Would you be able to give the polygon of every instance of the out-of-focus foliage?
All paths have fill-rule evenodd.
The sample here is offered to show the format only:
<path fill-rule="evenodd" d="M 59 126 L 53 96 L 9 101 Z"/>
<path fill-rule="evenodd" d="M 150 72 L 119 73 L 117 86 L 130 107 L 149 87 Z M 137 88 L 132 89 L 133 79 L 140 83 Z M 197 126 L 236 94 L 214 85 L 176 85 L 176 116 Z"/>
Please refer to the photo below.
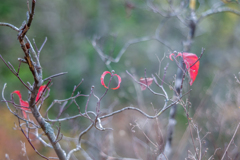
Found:
<path fill-rule="evenodd" d="M 131 45 L 126 51 L 118 63 L 112 63 L 107 67 L 91 44 L 91 40 L 96 36 L 102 36 L 98 42 L 104 52 L 115 58 L 123 46 L 129 40 L 146 36 L 154 36 L 156 29 L 159 29 L 159 37 L 174 50 L 183 51 L 183 41 L 187 39 L 188 28 L 175 17 L 165 18 L 149 9 L 145 1 L 133 0 L 126 1 L 112 0 L 71 0 L 67 1 L 61 0 L 54 1 L 42 0 L 36 2 L 36 11 L 31 28 L 27 34 L 30 40 L 34 38 L 39 49 L 46 36 L 48 40 L 42 51 L 40 58 L 43 69 L 43 74 L 45 78 L 53 74 L 66 71 L 68 74 L 54 79 L 51 88 L 51 95 L 44 105 L 45 109 L 53 99 L 67 98 L 71 95 L 74 85 L 77 85 L 83 77 L 85 80 L 78 90 L 85 94 L 89 94 L 91 86 L 95 85 L 95 93 L 100 96 L 106 89 L 100 84 L 100 77 L 103 71 L 114 69 L 122 78 L 121 88 L 115 91 L 110 90 L 108 94 L 103 100 L 101 107 L 105 108 L 118 98 L 117 109 L 133 104 L 140 108 L 153 106 L 157 109 L 162 107 L 163 100 L 147 91 L 140 92 L 140 86 L 134 83 L 125 71 L 133 72 L 139 78 L 144 76 L 144 69 L 146 68 L 148 77 L 159 72 L 159 60 L 173 52 L 157 41 L 152 40 Z M 189 96 L 192 116 L 202 130 L 202 137 L 207 132 L 212 132 L 211 136 L 208 136 L 205 148 L 209 148 L 209 155 L 213 154 L 216 148 L 226 146 L 239 120 L 239 108 L 240 104 L 239 97 L 239 84 L 235 82 L 234 74 L 239 78 L 240 58 L 240 18 L 232 13 L 221 13 L 207 17 L 198 24 L 195 37 L 192 45 L 191 52 L 200 55 L 202 46 L 206 49 L 200 63 L 200 69 Z M 17 40 L 17 33 L 9 28 L 0 26 L 0 54 L 17 69 L 18 65 L 17 58 L 24 56 Z M 7 22 L 19 27 L 26 18 L 27 5 L 25 0 L 0 0 L 0 22 Z M 8 84 L 6 91 L 6 97 L 14 90 L 20 90 L 23 94 L 23 99 L 27 99 L 27 91 L 19 81 L 0 60 L 0 89 L 4 83 Z M 174 136 L 174 145 L 185 147 L 180 148 L 185 152 L 191 144 L 181 137 L 187 129 L 185 111 L 179 107 L 177 118 L 176 132 Z M 227 3 L 217 0 L 198 0 L 196 10 L 197 15 L 217 5 L 224 5 L 239 10 L 239 4 L 235 2 Z M 166 83 L 172 84 L 177 65 L 166 58 L 162 61 L 160 70 L 162 77 L 166 63 L 170 63 L 165 79 Z M 23 63 L 19 74 L 23 80 L 32 83 L 33 79 L 27 66 Z M 75 134 L 77 130 L 87 124 L 82 124 L 82 118 L 72 123 L 77 127 L 72 130 L 72 126 L 63 127 L 65 133 Z M 166 1 L 156 0 L 152 2 L 156 7 L 164 11 L 171 10 Z M 188 6 L 182 11 L 185 19 L 189 16 L 190 11 Z M 77 107 L 67 109 L 66 115 L 78 112 Z M 91 100 L 89 109 L 94 110 L 96 106 L 96 100 Z M 78 98 L 78 104 L 85 106 L 86 98 Z M 12 115 L 6 111 L 2 112 L 5 105 L 1 103 L 0 114 Z M 161 125 L 166 126 L 168 114 L 166 113 L 161 117 L 166 123 Z M 173 6 L 177 8 L 181 1 L 173 1 Z M 167 84 L 165 88 L 171 97 L 172 93 Z M 5 121 L 5 125 L 13 126 L 13 122 Z M 9 149 L 8 154 L 13 154 L 10 146 L 3 146 Z M 58 107 L 50 113 L 55 117 Z M 133 8 L 126 7 L 126 3 L 133 4 Z M 119 150 L 120 155 L 124 155 L 124 150 Z M 239 146 L 240 142 L 236 140 L 235 144 Z M 116 82 L 113 82 L 112 86 L 116 86 Z M 190 89 L 185 86 L 184 91 Z M 22 134 L 16 131 L 15 135 Z M 20 149 L 14 152 L 21 153 Z M 158 88 L 152 84 L 153 89 Z M 15 143 L 21 143 L 17 139 Z M 0 133 L 5 133 L 2 129 Z M 167 129 L 163 126 L 162 130 Z M 183 84 L 187 86 L 188 82 Z"/>

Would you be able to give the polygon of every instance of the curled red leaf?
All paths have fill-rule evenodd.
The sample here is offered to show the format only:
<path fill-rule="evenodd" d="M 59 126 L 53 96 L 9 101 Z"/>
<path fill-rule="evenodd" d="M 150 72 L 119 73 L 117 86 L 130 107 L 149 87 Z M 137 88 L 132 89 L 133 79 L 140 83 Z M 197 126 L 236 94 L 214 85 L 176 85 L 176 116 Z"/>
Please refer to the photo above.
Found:
<path fill-rule="evenodd" d="M 27 101 L 22 100 L 22 98 L 21 94 L 19 90 L 16 90 L 12 92 L 12 94 L 14 93 L 18 95 L 19 99 L 19 103 L 20 103 L 23 115 L 26 120 L 27 116 L 27 115 L 25 111 L 30 111 L 30 109 L 25 107 L 29 107 L 29 105 Z M 41 86 L 40 87 L 36 98 L 36 102 L 38 102 L 39 99 L 42 94 L 42 93 L 44 90 L 46 86 L 47 85 L 43 85 Z M 47 88 L 48 90 L 50 89 L 48 88 Z"/>
<path fill-rule="evenodd" d="M 19 101 L 20 105 L 24 107 L 21 107 L 22 111 L 22 113 L 25 119 L 27 118 L 27 115 L 25 111 L 23 110 L 28 110 L 30 109 L 25 107 L 29 107 L 29 105 L 27 101 L 22 100 L 22 98 L 21 94 L 19 90 L 15 90 L 14 92 L 11 92 L 17 94 L 19 98 Z"/>
<path fill-rule="evenodd" d="M 120 86 L 121 81 L 121 77 L 119 75 L 115 74 L 112 76 L 117 76 L 118 80 L 118 86 L 114 88 L 110 88 L 114 90 L 115 90 L 119 88 Z"/>
<path fill-rule="evenodd" d="M 177 56 L 182 56 L 187 69 L 188 69 L 188 71 L 191 81 L 190 80 L 190 85 L 192 85 L 195 80 L 198 73 L 200 63 L 196 54 L 192 53 L 182 52 L 184 53 L 179 52 L 176 56 L 175 55 L 174 53 L 170 54 L 169 57 L 172 61 L 172 56 L 179 57 Z"/>
<path fill-rule="evenodd" d="M 108 74 L 112 75 L 111 72 L 107 71 L 104 71 L 102 75 L 101 76 L 100 81 L 101 79 L 101 83 L 105 88 L 109 88 L 105 85 L 104 81 L 104 78 L 106 74 Z"/>
<path fill-rule="evenodd" d="M 110 88 L 114 90 L 115 90 L 119 88 L 120 86 L 121 81 L 121 77 L 119 75 L 115 74 L 112 75 L 112 73 L 108 71 L 104 71 L 102 75 L 101 76 L 100 80 L 102 85 L 106 88 L 109 88 L 105 85 L 104 80 L 105 76 L 108 74 L 110 74 L 112 76 L 117 76 L 118 80 L 118 84 L 117 87 L 113 88 Z"/>
<path fill-rule="evenodd" d="M 140 78 L 140 82 L 144 84 L 146 85 L 144 85 L 141 84 L 140 83 L 141 89 L 142 90 L 144 90 L 148 87 L 144 86 L 147 85 L 148 86 L 150 86 L 152 84 L 153 80 L 153 78 L 145 78 L 147 79 L 144 78 Z"/>

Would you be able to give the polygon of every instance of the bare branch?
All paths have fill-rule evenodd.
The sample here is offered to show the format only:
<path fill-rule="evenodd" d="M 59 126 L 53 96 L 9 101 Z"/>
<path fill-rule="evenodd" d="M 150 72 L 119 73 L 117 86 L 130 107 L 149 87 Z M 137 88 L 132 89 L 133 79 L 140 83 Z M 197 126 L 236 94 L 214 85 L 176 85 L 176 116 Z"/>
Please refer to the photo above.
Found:
<path fill-rule="evenodd" d="M 159 38 L 157 38 L 159 37 L 155 35 L 153 36 L 148 36 L 134 39 L 130 40 L 124 44 L 123 48 L 121 49 L 116 58 L 108 57 L 110 56 L 105 55 L 98 45 L 97 44 L 96 40 L 100 38 L 95 37 L 92 41 L 92 45 L 94 48 L 98 53 L 104 62 L 106 62 L 106 65 L 108 65 L 112 62 L 114 63 L 118 63 L 121 58 L 128 48 L 129 46 L 137 43 L 153 40 L 156 40 L 161 43 L 169 49 L 172 50 L 171 47 L 162 40 Z"/>
<path fill-rule="evenodd" d="M 165 107 L 159 112 L 155 115 L 153 116 L 151 116 L 147 114 L 143 111 L 137 108 L 133 107 L 126 107 L 119 110 L 117 110 L 113 112 L 106 115 L 100 117 L 100 119 L 102 119 L 107 118 L 116 114 L 122 112 L 126 110 L 135 110 L 139 112 L 143 115 L 150 119 L 154 119 L 159 116 L 169 108 L 175 104 L 177 104 L 179 100 L 181 100 L 182 97 L 190 92 L 191 90 L 185 94 L 182 96 L 181 96 L 175 101 L 170 104 L 166 107 Z"/>
<path fill-rule="evenodd" d="M 12 65 L 10 64 L 10 66 L 7 63 L 0 54 L 0 57 L 7 67 L 9 68 L 10 71 L 21 81 L 22 84 L 30 91 L 31 91 L 30 88 L 23 82 L 22 79 L 19 77 L 18 72 L 16 72 Z M 18 69 L 19 72 L 19 69 Z M 11 66 L 11 67 L 10 67 Z"/>
<path fill-rule="evenodd" d="M 134 78 L 133 75 L 132 75 L 127 71 L 125 72 L 129 75 L 130 75 L 133 80 L 139 84 L 144 86 L 150 90 L 153 94 L 164 97 L 165 98 L 167 97 L 163 94 L 158 93 L 154 91 L 147 85 L 143 83 L 142 83 Z"/>
<path fill-rule="evenodd" d="M 75 152 L 80 150 L 80 148 L 76 148 L 72 149 L 67 155 L 67 158 L 65 159 L 69 160 L 71 156 L 71 154 L 73 154 Z"/>
<path fill-rule="evenodd" d="M 49 159 L 38 152 L 36 148 L 35 148 L 31 142 L 31 140 L 27 137 L 20 124 L 20 120 L 18 117 L 19 126 L 26 139 L 27 139 L 29 143 L 36 153 L 43 158 L 49 160 Z"/>
<path fill-rule="evenodd" d="M 75 119 L 79 117 L 86 116 L 86 114 L 84 113 L 80 114 L 82 115 L 78 114 L 74 116 L 64 118 L 58 119 L 59 118 L 53 119 L 48 119 L 50 118 L 44 119 L 48 122 L 60 122 L 70 120 Z M 92 111 L 89 111 L 86 113 L 96 115 L 96 113 Z"/>
<path fill-rule="evenodd" d="M 45 39 L 43 43 L 38 52 L 38 59 L 40 56 L 41 50 L 42 50 L 44 46 L 47 41 L 47 37 L 45 37 Z"/>
<path fill-rule="evenodd" d="M 28 19 L 27 23 L 26 23 L 24 27 L 23 25 L 23 29 L 22 27 L 21 30 L 19 34 L 19 41 L 22 41 L 27 32 L 30 28 L 33 18 L 35 10 L 35 4 L 36 0 L 32 0 L 31 12 L 29 13 L 29 17 L 27 17 Z"/>
<path fill-rule="evenodd" d="M 85 130 L 80 133 L 78 137 L 79 137 L 78 140 L 78 147 L 81 147 L 81 140 L 82 136 L 88 132 L 94 125 L 94 123 L 91 123 Z"/>
<path fill-rule="evenodd" d="M 43 81 L 46 81 L 55 77 L 56 77 L 69 73 L 67 72 L 60 72 L 62 73 L 55 74 L 44 79 Z"/>
<path fill-rule="evenodd" d="M 86 95 L 80 94 L 79 93 L 73 97 L 68 98 L 63 100 L 57 100 L 57 99 L 53 101 L 47 109 L 45 115 L 47 118 L 48 120 L 48 111 L 52 108 L 55 103 L 57 103 L 61 104 L 62 102 L 66 102 L 66 101 L 74 99 L 80 96 L 84 96 L 87 97 L 90 95 Z"/>
<path fill-rule="evenodd" d="M 200 17 L 198 18 L 197 23 L 204 19 L 205 17 L 215 14 L 225 12 L 229 12 L 237 15 L 240 16 L 240 12 L 236 10 L 226 7 L 223 7 L 214 9 L 207 10 L 207 11 L 202 13 Z"/>
<path fill-rule="evenodd" d="M 11 28 L 16 31 L 19 31 L 19 29 L 15 26 L 11 24 L 3 22 L 0 22 L 0 26 L 6 26 Z"/>
<path fill-rule="evenodd" d="M 72 97 L 77 88 L 81 85 L 84 80 L 83 78 L 80 83 L 76 86 L 75 85 L 71 96 Z"/>

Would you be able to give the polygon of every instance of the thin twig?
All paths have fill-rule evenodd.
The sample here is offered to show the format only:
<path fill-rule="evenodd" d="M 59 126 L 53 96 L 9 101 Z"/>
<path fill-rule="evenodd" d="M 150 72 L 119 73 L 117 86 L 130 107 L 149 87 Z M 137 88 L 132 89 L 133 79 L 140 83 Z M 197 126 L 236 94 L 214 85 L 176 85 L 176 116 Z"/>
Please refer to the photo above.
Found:
<path fill-rule="evenodd" d="M 81 147 L 81 140 L 82 136 L 88 132 L 94 125 L 94 123 L 91 123 L 85 130 L 80 133 L 78 137 L 79 137 L 78 140 L 78 147 Z"/>
<path fill-rule="evenodd" d="M 201 58 L 205 50 L 206 49 L 202 48 L 201 54 L 197 60 L 188 68 L 190 68 L 196 64 Z"/>
<path fill-rule="evenodd" d="M 6 26 L 11 28 L 16 31 L 19 31 L 19 29 L 15 26 L 9 23 L 1 22 L 0 21 L 0 26 Z"/>
<path fill-rule="evenodd" d="M 14 70 L 12 70 L 12 69 L 3 58 L 0 54 L 0 57 L 5 64 L 10 70 L 21 82 L 30 92 L 31 90 L 23 81 L 19 76 L 17 72 Z"/>
<path fill-rule="evenodd" d="M 227 7 L 222 7 L 220 8 L 213 9 L 207 10 L 208 11 L 202 13 L 200 17 L 198 18 L 197 23 L 204 19 L 205 17 L 215 14 L 225 12 L 229 12 L 237 15 L 240 16 L 240 12 L 237 10 L 232 9 Z"/>
<path fill-rule="evenodd" d="M 110 65 L 111 62 L 116 63 L 118 63 L 121 58 L 128 48 L 129 46 L 137 43 L 153 40 L 155 40 L 161 43 L 169 49 L 172 50 L 171 47 L 162 40 L 154 35 L 155 36 L 148 36 L 134 39 L 130 40 L 124 44 L 124 45 L 116 57 L 117 58 L 110 57 L 103 53 L 103 52 L 99 46 L 97 44 L 96 40 L 99 39 L 99 38 L 95 36 L 93 40 L 92 41 L 92 45 L 94 48 L 98 53 L 104 62 L 106 62 L 106 65 Z"/>
<path fill-rule="evenodd" d="M 233 141 L 236 134 L 240 125 L 240 122 L 239 122 L 232 137 L 223 155 L 221 159 L 222 160 L 223 160 L 230 146 Z"/>
<path fill-rule="evenodd" d="M 83 78 L 80 83 L 76 86 L 75 85 L 71 96 L 72 97 L 77 88 L 81 85 L 84 80 Z"/>
<path fill-rule="evenodd" d="M 166 107 L 164 108 L 159 112 L 155 115 L 153 116 L 148 115 L 148 114 L 141 110 L 137 108 L 133 107 L 126 107 L 119 110 L 117 110 L 113 112 L 100 117 L 100 119 L 102 119 L 107 118 L 116 114 L 122 112 L 126 110 L 135 110 L 139 112 L 143 115 L 150 119 L 154 119 L 160 115 L 164 112 L 169 108 L 175 104 L 178 103 L 179 100 L 182 100 L 180 99 L 191 91 L 190 89 L 190 91 L 181 96 L 175 101 L 170 104 Z"/>
<path fill-rule="evenodd" d="M 55 74 L 48 77 L 43 80 L 44 81 L 46 81 L 55 77 L 63 75 L 69 73 L 67 72 L 60 72 L 62 73 Z"/>
<path fill-rule="evenodd" d="M 127 71 L 125 72 L 129 75 L 130 75 L 133 80 L 139 84 L 144 86 L 150 90 L 153 94 L 164 97 L 165 98 L 167 97 L 163 94 L 158 93 L 154 91 L 147 85 L 143 83 L 142 83 L 134 78 L 134 76 Z"/>
<path fill-rule="evenodd" d="M 44 46 L 47 41 L 47 37 L 45 37 L 45 39 L 43 43 L 38 52 L 38 55 L 37 55 L 39 59 L 41 51 L 42 50 Z"/>
<path fill-rule="evenodd" d="M 20 125 L 20 120 L 18 117 L 19 126 L 26 139 L 27 139 L 29 143 L 36 153 L 43 158 L 49 160 L 49 159 L 38 152 L 36 148 L 35 148 L 31 142 L 31 141 L 27 136 Z"/>

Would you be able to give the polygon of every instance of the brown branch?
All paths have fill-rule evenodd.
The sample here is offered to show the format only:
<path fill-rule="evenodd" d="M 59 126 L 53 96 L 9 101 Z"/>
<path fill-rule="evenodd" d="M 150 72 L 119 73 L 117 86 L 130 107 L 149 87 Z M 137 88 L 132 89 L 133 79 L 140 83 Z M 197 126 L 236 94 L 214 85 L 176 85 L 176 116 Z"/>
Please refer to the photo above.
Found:
<path fill-rule="evenodd" d="M 19 36 L 18 35 L 19 41 L 22 41 L 23 40 L 25 35 L 26 35 L 27 31 L 29 30 L 32 23 L 33 18 L 35 10 L 35 4 L 36 0 L 32 0 L 31 12 L 30 13 L 28 12 L 29 17 L 27 17 L 28 19 L 27 23 L 23 26 L 22 26 Z"/>

